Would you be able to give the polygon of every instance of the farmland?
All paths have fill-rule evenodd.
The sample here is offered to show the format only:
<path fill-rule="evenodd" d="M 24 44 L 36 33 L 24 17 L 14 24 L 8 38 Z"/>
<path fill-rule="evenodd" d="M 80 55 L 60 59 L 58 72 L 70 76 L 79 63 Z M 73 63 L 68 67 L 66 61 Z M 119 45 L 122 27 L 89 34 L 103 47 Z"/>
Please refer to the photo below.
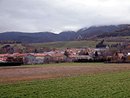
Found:
<path fill-rule="evenodd" d="M 25 45 L 29 46 L 27 45 L 36 47 L 41 48 L 56 48 L 60 49 L 69 48 L 85 48 L 87 47 L 94 48 L 98 42 L 99 43 L 101 40 L 105 40 L 105 41 L 104 43 L 108 45 L 116 44 L 126 40 L 130 41 L 129 40 L 130 37 L 128 36 L 124 36 L 126 37 L 119 37 L 105 38 L 101 38 L 95 39 L 97 38 L 93 39 L 86 40 L 72 41 L 61 41 L 53 42 L 39 43 L 33 43 L 27 44 Z M 14 46 L 20 48 L 24 48 L 26 47 L 21 44 L 9 44 L 14 47 Z M 5 45 L 8 45 L 6 44 L 0 44 L 0 48 Z"/>
<path fill-rule="evenodd" d="M 95 46 L 97 42 L 95 41 L 63 41 L 59 42 L 54 42 L 42 43 L 38 43 L 30 44 L 37 47 L 41 47 L 54 48 L 70 48 L 83 47 L 94 47 Z"/>
<path fill-rule="evenodd" d="M 30 44 L 35 47 L 40 47 L 55 48 L 62 48 L 60 49 L 67 48 L 81 48 L 82 47 L 83 48 L 88 47 L 92 47 L 92 48 L 96 46 L 96 44 L 100 42 L 102 39 L 98 39 L 100 40 L 91 40 L 77 41 L 68 41 L 54 42 L 42 43 L 38 43 Z M 115 41 L 109 42 L 107 41 L 104 43 L 109 45 L 119 43 L 117 42 L 113 42 Z"/>
<path fill-rule="evenodd" d="M 1 98 L 31 98 L 39 97 L 37 98 L 100 98 L 126 98 L 130 97 L 130 74 L 129 69 L 130 71 L 130 65 L 128 64 L 114 64 L 94 63 L 62 63 L 60 64 L 56 64 L 36 65 L 26 65 L 18 67 L 1 67 L 0 70 L 0 94 Z"/>

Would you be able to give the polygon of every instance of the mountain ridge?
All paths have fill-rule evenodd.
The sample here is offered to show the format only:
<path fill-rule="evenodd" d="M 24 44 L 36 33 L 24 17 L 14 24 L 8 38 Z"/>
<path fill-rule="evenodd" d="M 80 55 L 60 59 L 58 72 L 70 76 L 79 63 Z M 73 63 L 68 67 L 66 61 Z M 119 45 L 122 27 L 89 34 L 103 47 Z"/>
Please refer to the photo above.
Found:
<path fill-rule="evenodd" d="M 88 28 L 82 28 L 76 31 L 65 31 L 61 32 L 58 34 L 56 34 L 52 32 L 38 32 L 34 33 L 20 32 L 6 32 L 0 33 L 0 40 L 3 41 L 8 40 L 12 40 L 19 41 L 25 43 L 36 43 L 51 42 L 60 41 L 64 41 L 79 40 L 79 39 L 82 40 L 87 39 L 93 37 L 104 37 L 105 35 L 105 34 L 110 36 L 112 34 L 117 34 L 114 32 L 125 32 L 121 30 L 125 30 L 129 28 L 130 31 L 130 24 L 122 24 L 120 25 L 112 25 L 96 26 L 92 26 Z"/>

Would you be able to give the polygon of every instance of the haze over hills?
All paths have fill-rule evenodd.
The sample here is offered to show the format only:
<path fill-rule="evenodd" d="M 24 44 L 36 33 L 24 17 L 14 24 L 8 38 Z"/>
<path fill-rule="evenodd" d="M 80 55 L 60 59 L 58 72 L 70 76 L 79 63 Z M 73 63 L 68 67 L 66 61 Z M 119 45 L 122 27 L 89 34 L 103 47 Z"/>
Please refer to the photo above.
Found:
<path fill-rule="evenodd" d="M 50 42 L 61 41 L 65 41 L 78 40 L 78 39 L 82 40 L 95 37 L 103 37 L 120 36 L 130 36 L 130 25 L 128 24 L 123 24 L 121 25 L 116 25 L 100 26 L 94 26 L 87 28 L 83 28 L 77 31 L 65 31 L 58 34 L 57 34 L 50 32 L 38 32 L 34 33 L 20 32 L 6 32 L 0 33 L 0 40 L 2 41 L 9 40 L 13 40 L 22 42 L 27 43 L 35 43 Z"/>

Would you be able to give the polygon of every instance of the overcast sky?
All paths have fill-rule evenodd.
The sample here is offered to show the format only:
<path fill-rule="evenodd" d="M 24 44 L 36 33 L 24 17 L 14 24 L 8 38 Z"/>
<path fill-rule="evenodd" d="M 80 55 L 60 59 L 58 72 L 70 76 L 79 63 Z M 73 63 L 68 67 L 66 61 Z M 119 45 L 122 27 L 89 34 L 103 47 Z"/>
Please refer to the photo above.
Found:
<path fill-rule="evenodd" d="M 0 32 L 11 31 L 35 32 L 42 31 L 52 31 L 57 33 L 61 31 L 68 30 L 75 30 L 79 29 L 83 27 L 87 27 L 95 25 L 97 26 L 100 25 L 121 24 L 129 24 L 130 22 L 130 0 L 0 0 Z"/>

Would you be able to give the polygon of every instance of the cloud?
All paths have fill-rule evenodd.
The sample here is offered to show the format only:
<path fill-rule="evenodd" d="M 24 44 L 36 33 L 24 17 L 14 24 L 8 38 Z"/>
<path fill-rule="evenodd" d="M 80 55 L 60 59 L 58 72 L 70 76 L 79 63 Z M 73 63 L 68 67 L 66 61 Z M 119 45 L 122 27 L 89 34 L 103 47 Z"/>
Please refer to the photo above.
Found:
<path fill-rule="evenodd" d="M 0 0 L 0 32 L 11 31 L 17 31 L 30 32 L 49 31 L 58 32 L 66 30 L 75 30 L 79 29 L 83 27 L 94 25 L 102 25 L 117 24 L 121 24 L 130 23 L 130 18 L 129 20 L 130 14 L 130 1 L 128 0 Z"/>

